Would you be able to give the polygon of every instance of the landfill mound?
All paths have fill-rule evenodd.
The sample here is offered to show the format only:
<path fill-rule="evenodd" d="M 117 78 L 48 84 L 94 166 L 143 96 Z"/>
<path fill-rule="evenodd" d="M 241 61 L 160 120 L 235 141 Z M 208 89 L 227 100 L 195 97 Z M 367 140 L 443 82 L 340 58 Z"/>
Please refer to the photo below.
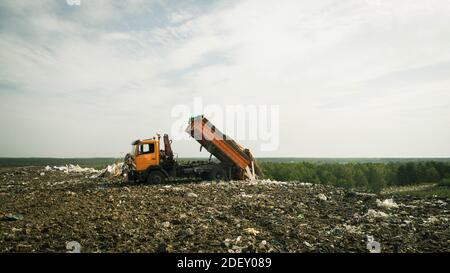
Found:
<path fill-rule="evenodd" d="M 373 194 L 356 192 L 328 186 L 297 182 L 281 182 L 265 180 L 254 181 L 210 182 L 174 182 L 162 185 L 134 184 L 126 182 L 111 169 L 110 175 L 98 175 L 107 172 L 73 166 L 65 168 L 45 167 L 0 168 L 0 252 L 66 252 L 67 243 L 75 241 L 81 245 L 81 252 L 308 252 L 369 252 L 368 243 L 379 242 L 381 252 L 448 252 L 450 240 L 449 217 L 449 199 L 436 197 L 422 198 L 405 196 L 390 198 Z"/>

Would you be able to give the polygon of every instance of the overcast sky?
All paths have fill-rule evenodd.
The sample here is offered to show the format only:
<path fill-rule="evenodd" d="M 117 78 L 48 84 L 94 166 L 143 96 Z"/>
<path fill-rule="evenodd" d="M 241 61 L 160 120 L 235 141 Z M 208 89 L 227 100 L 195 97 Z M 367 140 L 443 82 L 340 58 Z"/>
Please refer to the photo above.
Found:
<path fill-rule="evenodd" d="M 81 0 L 81 6 L 69 6 L 65 0 L 0 0 L 0 156 L 52 156 L 59 157 L 122 156 L 128 151 L 132 140 L 170 131 L 175 119 L 170 115 L 173 107 L 180 104 L 192 105 L 196 96 L 206 104 L 230 105 L 234 104 L 279 105 L 280 113 L 279 149 L 271 152 L 261 152 L 258 141 L 243 141 L 257 156 L 332 157 L 417 157 L 450 156 L 450 0 L 412 0 L 230 1 L 167 1 L 135 0 L 125 1 Z M 200 156 L 195 140 L 174 142 L 173 147 L 179 156 Z"/>

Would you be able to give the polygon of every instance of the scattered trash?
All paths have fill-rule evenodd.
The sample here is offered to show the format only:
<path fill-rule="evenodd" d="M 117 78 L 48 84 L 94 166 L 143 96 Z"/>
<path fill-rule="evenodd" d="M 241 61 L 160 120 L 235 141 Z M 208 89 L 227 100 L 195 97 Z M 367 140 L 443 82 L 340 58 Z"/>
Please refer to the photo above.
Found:
<path fill-rule="evenodd" d="M 435 224 L 439 222 L 439 219 L 438 218 L 434 216 L 430 216 L 425 222 L 429 224 Z"/>
<path fill-rule="evenodd" d="M 260 233 L 259 231 L 253 228 L 248 228 L 244 229 L 245 232 L 252 235 L 256 235 Z"/>
<path fill-rule="evenodd" d="M 167 229 L 168 228 L 171 226 L 170 222 L 167 221 L 162 223 L 162 227 Z"/>
<path fill-rule="evenodd" d="M 115 164 L 107 166 L 107 172 L 111 174 L 113 176 L 120 176 L 122 173 L 123 163 L 115 163 Z"/>
<path fill-rule="evenodd" d="M 376 197 L 377 195 L 372 193 L 360 192 L 351 192 L 354 194 L 358 196 L 365 197 Z"/>
<path fill-rule="evenodd" d="M 374 219 L 372 218 L 384 218 L 389 217 L 389 215 L 381 211 L 377 211 L 373 209 L 369 209 L 367 213 L 365 215 L 366 217 Z"/>
<path fill-rule="evenodd" d="M 251 185 L 263 184 L 274 185 L 287 185 L 288 183 L 289 182 L 281 181 L 273 181 L 269 179 L 265 179 L 261 180 L 255 180 L 248 183 Z"/>
<path fill-rule="evenodd" d="M 392 208 L 398 208 L 399 206 L 399 205 L 395 203 L 393 199 L 386 199 L 383 201 L 376 199 L 377 206 L 380 207 L 391 209 Z"/>
<path fill-rule="evenodd" d="M 321 192 L 318 196 L 319 199 L 323 201 L 327 201 L 327 197 L 323 194 Z"/>
<path fill-rule="evenodd" d="M 56 170 L 62 171 L 67 174 L 72 173 L 86 173 L 93 174 L 88 178 L 93 179 L 95 179 L 101 177 L 108 177 L 106 176 L 115 177 L 123 175 L 124 175 L 123 171 L 124 165 L 125 164 L 123 162 L 117 163 L 110 165 L 109 165 L 105 168 L 101 170 L 99 170 L 92 168 L 85 168 L 81 167 L 78 165 L 69 164 L 65 166 L 54 166 L 53 169 Z M 48 166 L 44 169 L 48 170 L 49 166 Z"/>
<path fill-rule="evenodd" d="M 244 198 L 251 198 L 254 196 L 252 195 L 247 194 L 244 192 L 242 192 L 240 196 Z"/>
<path fill-rule="evenodd" d="M 230 246 L 231 240 L 227 238 L 228 239 L 223 240 L 225 241 L 223 242 L 226 247 L 229 247 Z"/>
<path fill-rule="evenodd" d="M 360 234 L 361 232 L 359 227 L 354 226 L 346 224 L 343 224 L 343 226 L 347 232 L 355 234 Z"/>
<path fill-rule="evenodd" d="M 355 194 L 348 190 L 326 185 L 315 184 L 308 186 L 300 182 L 285 182 L 262 180 L 249 181 L 198 182 L 192 183 L 184 181 L 178 183 L 154 184 L 150 185 L 143 183 L 132 185 L 108 172 L 108 168 L 92 173 L 88 170 L 81 173 L 74 163 L 75 168 L 66 165 L 59 169 L 46 170 L 42 167 L 11 168 L 5 167 L 0 170 L 0 228 L 0 252 L 50 252 L 65 251 L 65 241 L 82 240 L 83 252 L 206 252 L 235 253 L 244 252 L 369 252 L 366 235 L 376 236 L 372 242 L 379 241 L 382 252 L 444 252 L 448 249 L 449 199 L 396 196 L 394 202 L 387 201 L 379 195 L 365 194 Z M 105 178 L 89 179 L 105 170 Z M 398 204 L 399 209 L 392 207 L 392 203 Z M 40 172 L 45 172 L 45 176 L 39 176 Z M 371 245 L 376 251 L 378 245 Z M 327 201 L 320 197 L 323 193 Z"/>
<path fill-rule="evenodd" d="M 260 246 L 264 247 L 265 246 L 267 245 L 267 241 L 266 240 L 262 240 L 260 244 Z"/>
<path fill-rule="evenodd" d="M 193 198 L 197 198 L 198 196 L 198 195 L 192 192 L 189 192 L 187 195 L 187 197 Z"/>
<path fill-rule="evenodd" d="M 23 218 L 24 218 L 22 214 L 8 214 L 1 218 L 4 221 L 12 221 L 23 220 Z"/>
<path fill-rule="evenodd" d="M 66 173 L 96 173 L 100 172 L 100 171 L 93 168 L 83 168 L 78 165 L 69 164 L 65 166 L 61 166 L 57 167 L 57 166 L 52 167 L 56 170 L 63 171 Z"/>
<path fill-rule="evenodd" d="M 242 247 L 235 245 L 234 246 L 233 244 L 232 249 L 229 250 L 229 253 L 242 253 Z"/>

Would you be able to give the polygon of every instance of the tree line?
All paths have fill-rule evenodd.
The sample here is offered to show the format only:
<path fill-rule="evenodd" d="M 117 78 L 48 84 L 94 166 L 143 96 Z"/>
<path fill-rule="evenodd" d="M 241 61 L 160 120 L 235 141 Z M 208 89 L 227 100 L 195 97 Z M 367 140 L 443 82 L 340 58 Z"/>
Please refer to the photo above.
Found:
<path fill-rule="evenodd" d="M 379 192 L 383 188 L 389 186 L 411 185 L 415 184 L 440 182 L 444 179 L 450 179 L 450 162 L 424 161 L 426 162 L 413 162 L 401 163 L 397 162 L 381 163 L 313 163 L 309 162 L 287 163 L 260 162 L 260 165 L 264 172 L 266 178 L 281 181 L 298 181 L 325 184 L 348 188 L 359 188 Z"/>

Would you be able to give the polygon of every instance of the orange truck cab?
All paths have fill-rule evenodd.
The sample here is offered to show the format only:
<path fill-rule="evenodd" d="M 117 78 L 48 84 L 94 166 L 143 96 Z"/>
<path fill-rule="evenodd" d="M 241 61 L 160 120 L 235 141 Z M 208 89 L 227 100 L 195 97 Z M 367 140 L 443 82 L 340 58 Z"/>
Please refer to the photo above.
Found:
<path fill-rule="evenodd" d="M 142 171 L 146 170 L 150 166 L 157 166 L 160 164 L 159 151 L 159 141 L 152 139 L 148 139 L 146 140 L 141 140 L 135 141 L 132 145 L 132 149 L 131 154 L 134 155 L 134 159 L 137 171 Z"/>
<path fill-rule="evenodd" d="M 164 169 L 165 164 L 162 164 L 165 159 L 164 151 L 160 150 L 159 134 L 157 138 L 147 139 L 141 140 L 137 140 L 132 143 L 131 153 L 126 156 L 125 163 L 129 166 L 127 174 L 129 179 L 134 181 L 138 180 L 153 183 L 163 183 L 170 176 L 168 170 Z"/>

